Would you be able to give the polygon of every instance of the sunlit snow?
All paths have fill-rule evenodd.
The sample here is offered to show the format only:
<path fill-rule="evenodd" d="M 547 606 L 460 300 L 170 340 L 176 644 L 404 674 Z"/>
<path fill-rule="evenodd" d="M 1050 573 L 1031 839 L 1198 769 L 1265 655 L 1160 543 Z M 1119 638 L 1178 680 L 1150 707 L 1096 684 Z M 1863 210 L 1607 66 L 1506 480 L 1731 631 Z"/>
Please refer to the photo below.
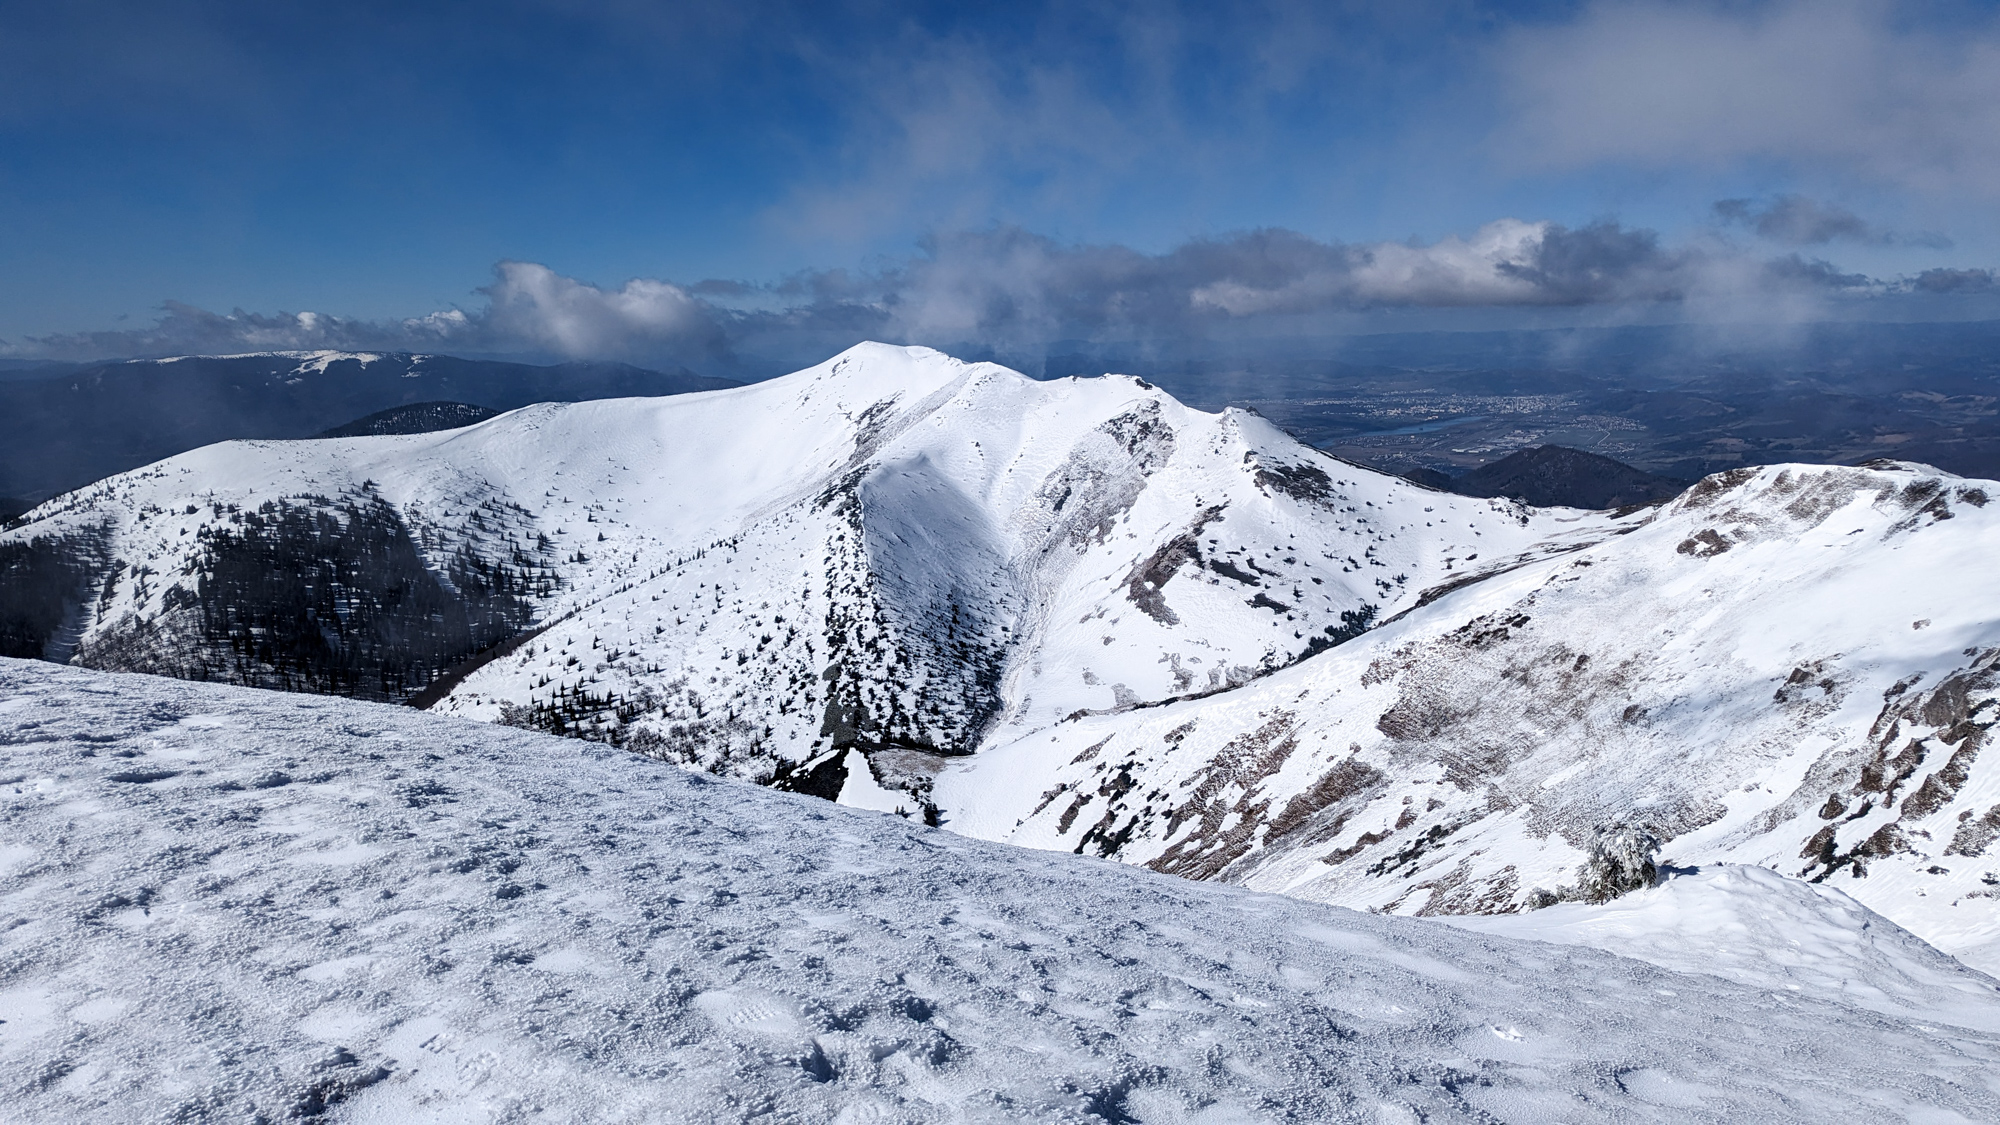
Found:
<path fill-rule="evenodd" d="M 1515 941 L 967 839 L 906 821 L 689 773 L 605 747 L 384 706 L 0 660 L 5 881 L 0 892 L 0 1083 L 12 1120 L 671 1121 L 1261 1122 L 1994 1120 L 2000 1113 L 2000 1036 L 1843 1004 L 1813 991 L 1669 970 L 1594 950 Z"/>

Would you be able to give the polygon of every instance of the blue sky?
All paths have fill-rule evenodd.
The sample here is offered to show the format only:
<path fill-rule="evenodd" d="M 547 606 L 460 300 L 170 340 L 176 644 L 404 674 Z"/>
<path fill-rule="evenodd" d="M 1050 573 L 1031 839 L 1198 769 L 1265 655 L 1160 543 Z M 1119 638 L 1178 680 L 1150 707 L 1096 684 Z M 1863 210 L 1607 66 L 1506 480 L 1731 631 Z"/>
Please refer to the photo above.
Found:
<path fill-rule="evenodd" d="M 658 360 L 864 332 L 946 345 L 1201 331 L 1361 331 L 1390 327 L 1748 317 L 1769 320 L 1998 316 L 1992 269 L 2000 259 L 2000 19 L 1993 4 L 1715 3 L 1052 5 L 493 3 L 375 5 L 27 3 L 0 3 L 0 337 L 13 354 L 81 357 L 234 346 L 344 344 Z"/>

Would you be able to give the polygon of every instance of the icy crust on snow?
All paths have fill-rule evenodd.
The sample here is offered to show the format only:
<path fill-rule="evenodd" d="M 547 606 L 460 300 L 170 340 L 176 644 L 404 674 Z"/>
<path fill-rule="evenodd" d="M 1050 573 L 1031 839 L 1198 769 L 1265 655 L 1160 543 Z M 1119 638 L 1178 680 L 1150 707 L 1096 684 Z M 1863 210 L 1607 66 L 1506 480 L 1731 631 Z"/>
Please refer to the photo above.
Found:
<path fill-rule="evenodd" d="M 503 570 L 529 598 L 540 634 L 466 676 L 438 706 L 453 713 L 617 740 L 664 759 L 745 778 L 839 792 L 851 748 L 916 810 L 945 759 L 1073 717 L 1238 687 L 1415 604 L 1425 591 L 1463 574 L 1596 540 L 1621 522 L 1595 513 L 1533 513 L 1509 502 L 1447 496 L 1324 457 L 1249 413 L 1201 414 L 1131 377 L 1034 381 L 992 364 L 964 364 L 927 349 L 864 345 L 804 372 L 748 387 L 668 398 L 535 406 L 447 434 L 212 446 L 106 482 L 42 508 L 13 538 L 66 535 L 85 545 L 103 577 L 82 608 L 74 652 L 87 666 L 296 687 L 257 661 L 258 637 L 215 638 L 230 609 L 202 604 L 204 550 L 266 502 L 314 505 L 315 518 L 341 523 L 360 510 L 393 512 L 439 575 Z"/>
<path fill-rule="evenodd" d="M 1723 864 L 1675 872 L 1661 884 L 1602 904 L 1565 903 L 1528 913 L 1493 916 L 1446 916 L 1449 924 L 1486 933 L 1602 949 L 1680 972 L 1707 973 L 1763 988 L 1782 988 L 1922 1023 L 1941 1022 L 2000 1033 L 2000 981 L 1969 969 L 1835 888 L 1805 883 L 1759 867 Z"/>
<path fill-rule="evenodd" d="M 1594 950 L 1508 940 L 994 844 L 669 768 L 606 747 L 365 703 L 0 661 L 0 868 L 0 1082 L 9 1115 L 28 1120 L 503 1120 L 1231 1122 L 1270 1121 L 1974 1121 L 2000 1118 L 2000 1036 L 1872 1012 L 1788 989 L 1670 971 Z"/>
<path fill-rule="evenodd" d="M 1781 466 L 1708 478 L 1629 534 L 1458 589 L 1348 644 L 1233 693 L 1134 714 L 1057 724 L 946 771 L 935 788 L 947 825 L 974 835 L 1097 855 L 1369 909 L 1422 914 L 1507 913 L 1572 884 L 1594 830 L 1610 822 L 1644 823 L 1667 841 L 1665 857 L 1680 864 L 1748 863 L 1828 883 L 1977 968 L 2000 972 L 2000 759 L 1984 749 L 2000 704 L 2000 507 L 1987 499 L 1996 486 L 1909 464 L 1861 468 Z"/>

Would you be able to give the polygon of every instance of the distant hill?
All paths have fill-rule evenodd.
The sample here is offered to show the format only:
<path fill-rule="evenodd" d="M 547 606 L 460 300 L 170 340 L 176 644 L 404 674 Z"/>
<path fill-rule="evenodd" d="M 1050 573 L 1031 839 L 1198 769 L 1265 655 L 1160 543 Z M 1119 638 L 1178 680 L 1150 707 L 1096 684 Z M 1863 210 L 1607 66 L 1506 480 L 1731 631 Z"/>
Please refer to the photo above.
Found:
<path fill-rule="evenodd" d="M 97 364 L 45 378 L 0 380 L 0 495 L 32 501 L 198 447 L 229 439 L 309 437 L 373 413 L 411 405 L 440 402 L 475 403 L 497 412 L 543 401 L 569 402 L 620 397 L 649 397 L 723 388 L 737 384 L 684 371 L 654 371 L 617 363 L 574 363 L 546 366 L 408 353 L 348 353 L 323 351 L 182 357 Z"/>
<path fill-rule="evenodd" d="M 420 434 L 459 428 L 475 424 L 503 413 L 482 406 L 456 402 L 429 402 L 391 408 L 321 432 L 315 437 L 326 438 Z"/>
<path fill-rule="evenodd" d="M 1685 490 L 1692 482 L 1650 473 L 1600 455 L 1553 444 L 1523 450 L 1454 478 L 1432 469 L 1416 468 L 1402 475 L 1414 482 L 1466 496 L 1486 498 L 1506 497 L 1539 507 L 1567 507 L 1602 510 L 1668 500 Z"/>
<path fill-rule="evenodd" d="M 68 373 L 84 365 L 72 362 L 8 358 L 0 360 L 0 381 L 46 379 Z"/>
<path fill-rule="evenodd" d="M 1452 491 L 1452 477 L 1440 471 L 1420 466 L 1408 470 L 1400 474 L 1407 480 L 1443 491 Z"/>

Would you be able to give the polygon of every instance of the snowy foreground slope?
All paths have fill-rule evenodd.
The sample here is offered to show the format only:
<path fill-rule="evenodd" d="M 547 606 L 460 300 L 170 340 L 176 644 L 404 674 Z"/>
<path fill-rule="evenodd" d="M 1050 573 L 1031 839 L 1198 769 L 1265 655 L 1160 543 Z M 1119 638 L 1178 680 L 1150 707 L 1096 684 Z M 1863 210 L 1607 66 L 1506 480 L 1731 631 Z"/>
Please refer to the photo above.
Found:
<path fill-rule="evenodd" d="M 0 661 L 0 1115 L 12 1120 L 505 1120 L 1231 1122 L 1282 1121 L 1989 1121 L 2000 1118 L 2000 1036 L 1943 1022 L 1993 1023 L 1976 1001 L 1987 980 L 1938 963 L 1926 982 L 1958 996 L 1958 1010 L 1915 1020 L 1836 1001 L 1816 980 L 1739 983 L 1572 947 L 1521 942 L 966 839 L 901 820 L 692 774 L 597 745 L 364 703 Z"/>

